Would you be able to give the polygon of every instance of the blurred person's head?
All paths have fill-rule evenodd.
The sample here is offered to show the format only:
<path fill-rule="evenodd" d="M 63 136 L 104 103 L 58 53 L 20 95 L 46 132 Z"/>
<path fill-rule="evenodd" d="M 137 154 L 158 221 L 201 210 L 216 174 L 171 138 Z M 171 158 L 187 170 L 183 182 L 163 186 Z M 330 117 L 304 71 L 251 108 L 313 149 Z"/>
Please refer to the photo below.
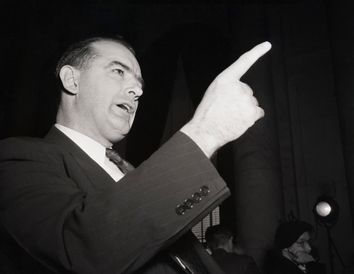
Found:
<path fill-rule="evenodd" d="M 311 234 L 314 228 L 308 223 L 303 221 L 291 221 L 282 223 L 277 228 L 275 236 L 275 246 L 277 250 L 281 252 L 281 254 L 289 259 L 298 263 L 305 263 L 309 261 L 313 261 L 313 258 L 311 254 L 312 249 L 309 242 L 311 238 Z"/>
<path fill-rule="evenodd" d="M 234 236 L 232 232 L 228 229 L 227 228 L 220 225 L 214 225 L 216 226 L 211 226 L 207 228 L 205 235 L 206 243 L 207 241 L 207 246 L 213 251 L 217 249 L 222 249 L 226 251 L 231 253 L 234 252 Z"/>

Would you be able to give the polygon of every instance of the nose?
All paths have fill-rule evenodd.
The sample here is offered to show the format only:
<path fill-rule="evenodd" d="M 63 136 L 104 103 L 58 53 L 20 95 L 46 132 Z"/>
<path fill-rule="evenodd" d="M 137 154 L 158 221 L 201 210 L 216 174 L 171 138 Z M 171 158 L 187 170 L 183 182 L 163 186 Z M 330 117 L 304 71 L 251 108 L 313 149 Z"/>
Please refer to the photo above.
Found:
<path fill-rule="evenodd" d="M 131 74 L 126 80 L 126 89 L 125 89 L 129 97 L 133 99 L 134 100 L 138 100 L 141 95 L 142 97 L 143 91 L 143 87 L 144 83 L 141 77 Z"/>
<path fill-rule="evenodd" d="M 128 95 L 135 100 L 138 100 L 141 95 L 143 94 L 143 90 L 139 87 L 131 87 L 133 88 L 128 88 Z"/>
<path fill-rule="evenodd" d="M 135 100 L 138 100 L 139 98 L 143 93 L 142 86 L 138 80 L 136 79 L 132 79 L 128 85 L 127 89 L 126 89 L 129 96 Z"/>

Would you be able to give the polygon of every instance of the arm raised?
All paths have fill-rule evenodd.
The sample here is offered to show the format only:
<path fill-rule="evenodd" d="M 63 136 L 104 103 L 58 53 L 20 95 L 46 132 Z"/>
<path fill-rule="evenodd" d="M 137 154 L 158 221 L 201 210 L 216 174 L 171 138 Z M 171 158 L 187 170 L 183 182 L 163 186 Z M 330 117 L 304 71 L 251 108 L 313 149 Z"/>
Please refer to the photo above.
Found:
<path fill-rule="evenodd" d="M 246 84 L 239 80 L 258 59 L 271 49 L 271 44 L 268 42 L 263 42 L 242 55 L 231 65 L 218 75 L 210 85 L 206 91 L 193 117 L 187 124 L 182 127 L 181 131 L 190 137 L 202 150 L 209 158 L 218 149 L 227 143 L 232 141 L 238 138 L 259 119 L 264 116 L 264 112 L 262 108 L 258 106 L 258 101 L 253 95 L 252 89 Z"/>

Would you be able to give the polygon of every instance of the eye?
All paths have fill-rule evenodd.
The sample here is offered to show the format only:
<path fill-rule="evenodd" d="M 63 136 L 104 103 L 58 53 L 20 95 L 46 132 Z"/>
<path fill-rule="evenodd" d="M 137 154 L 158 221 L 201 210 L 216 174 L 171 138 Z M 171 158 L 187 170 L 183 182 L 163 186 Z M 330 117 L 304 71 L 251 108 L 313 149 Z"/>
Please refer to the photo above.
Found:
<path fill-rule="evenodd" d="M 309 242 L 306 241 L 300 241 L 296 243 L 299 245 L 304 246 L 306 242 L 307 243 Z"/>
<path fill-rule="evenodd" d="M 118 68 L 115 68 L 111 70 L 114 71 L 112 72 L 119 74 L 120 76 L 124 76 L 124 71 L 122 69 Z"/>

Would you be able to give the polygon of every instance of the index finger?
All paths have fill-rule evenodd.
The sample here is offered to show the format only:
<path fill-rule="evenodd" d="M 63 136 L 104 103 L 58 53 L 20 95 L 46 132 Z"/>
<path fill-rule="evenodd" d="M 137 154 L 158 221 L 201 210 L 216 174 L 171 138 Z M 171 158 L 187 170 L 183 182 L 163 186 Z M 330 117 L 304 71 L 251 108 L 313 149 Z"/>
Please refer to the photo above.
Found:
<path fill-rule="evenodd" d="M 232 64 L 222 72 L 219 76 L 224 80 L 228 80 L 232 81 L 239 80 L 257 60 L 267 52 L 269 51 L 271 47 L 271 43 L 267 41 L 262 43 L 261 43 L 254 47 L 250 50 L 246 52 L 242 55 Z"/>

